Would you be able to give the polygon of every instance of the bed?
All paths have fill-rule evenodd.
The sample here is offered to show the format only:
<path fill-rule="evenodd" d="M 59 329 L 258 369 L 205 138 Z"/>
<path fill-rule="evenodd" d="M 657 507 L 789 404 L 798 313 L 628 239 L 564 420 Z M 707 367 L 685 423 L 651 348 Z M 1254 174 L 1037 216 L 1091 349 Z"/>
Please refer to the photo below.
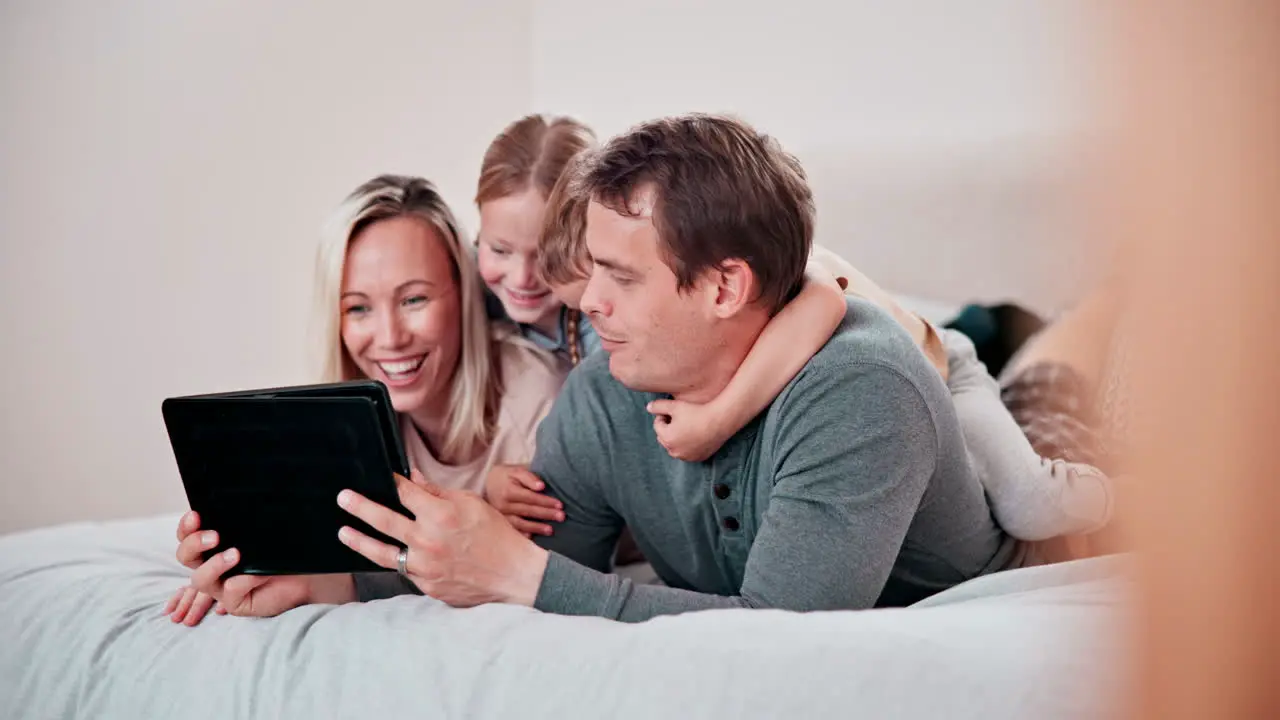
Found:
<path fill-rule="evenodd" d="M 455 610 L 429 598 L 403 597 L 360 605 L 308 606 L 266 620 L 211 616 L 195 629 L 172 625 L 160 609 L 187 574 L 173 558 L 176 514 L 122 521 L 70 524 L 0 536 L 0 718 L 358 718 L 513 717 L 525 718 L 804 717 L 1094 718 L 1112 708 L 1122 682 L 1123 633 L 1117 632 L 1128 591 L 1122 555 L 1016 570 L 973 580 L 907 609 L 806 614 L 757 610 L 710 611 L 625 625 L 599 619 L 558 617 L 507 605 Z"/>

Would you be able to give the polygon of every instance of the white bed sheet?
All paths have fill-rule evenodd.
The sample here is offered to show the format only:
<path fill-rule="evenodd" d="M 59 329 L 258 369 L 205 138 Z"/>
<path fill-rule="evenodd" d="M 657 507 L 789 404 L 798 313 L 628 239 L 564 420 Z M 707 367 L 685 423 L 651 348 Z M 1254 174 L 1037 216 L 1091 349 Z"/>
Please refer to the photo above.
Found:
<path fill-rule="evenodd" d="M 0 718 L 360 718 L 509 717 L 513 718 L 692 717 L 830 717 L 1095 718 L 1110 706 L 1119 683 L 1117 613 L 1125 596 L 1118 557 L 1019 570 L 970 582 L 909 609 L 804 614 L 742 610 L 706 612 L 625 625 L 599 619 L 559 617 L 507 605 L 455 610 L 427 598 L 405 597 L 361 605 L 303 607 L 270 620 L 211 616 L 197 629 L 176 626 L 160 614 L 164 602 L 187 574 L 173 559 L 175 516 L 61 526 L 0 537 Z"/>

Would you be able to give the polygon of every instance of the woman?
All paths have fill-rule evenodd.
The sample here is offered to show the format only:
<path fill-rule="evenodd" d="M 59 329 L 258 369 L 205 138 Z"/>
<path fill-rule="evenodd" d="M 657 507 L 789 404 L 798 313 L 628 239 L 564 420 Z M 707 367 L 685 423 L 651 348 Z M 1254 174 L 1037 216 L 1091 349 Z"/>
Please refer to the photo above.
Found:
<path fill-rule="evenodd" d="M 549 356 L 511 333 L 492 333 L 486 317 L 479 277 L 450 209 L 430 182 L 419 178 L 383 175 L 360 186 L 346 199 L 326 228 L 317 259 L 315 316 L 319 322 L 323 381 L 369 378 L 384 382 L 401 420 L 401 430 L 410 464 L 436 486 L 482 492 L 487 474 L 497 464 L 528 463 L 533 457 L 536 427 L 550 408 L 563 379 Z M 254 590 L 254 614 L 274 614 L 302 603 L 351 599 L 351 576 L 271 577 Z M 194 569 L 200 565 L 199 548 L 217 545 L 216 529 L 201 529 L 195 513 L 186 514 L 179 525 L 179 559 Z M 175 621 L 196 625 L 213 604 L 213 598 L 186 587 L 165 608 Z M 538 494 L 535 503 L 520 508 L 523 516 L 548 520 L 564 519 L 558 502 Z"/>

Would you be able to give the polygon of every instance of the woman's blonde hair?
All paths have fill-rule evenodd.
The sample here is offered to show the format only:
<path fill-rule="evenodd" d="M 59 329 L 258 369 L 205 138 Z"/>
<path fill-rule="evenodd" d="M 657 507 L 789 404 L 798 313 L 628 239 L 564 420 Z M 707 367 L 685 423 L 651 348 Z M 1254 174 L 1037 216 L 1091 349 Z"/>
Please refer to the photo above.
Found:
<path fill-rule="evenodd" d="M 405 216 L 416 217 L 435 229 L 444 243 L 453 262 L 453 277 L 458 288 L 461 332 L 460 359 L 451 382 L 446 438 L 439 454 L 456 457 L 472 457 L 490 443 L 501 393 L 501 376 L 484 307 L 479 274 L 452 211 L 431 182 L 415 176 L 381 175 L 359 186 L 342 203 L 325 224 L 316 259 L 314 309 L 321 382 L 336 382 L 363 377 L 346 350 L 341 335 L 340 294 L 347 252 L 351 240 L 366 227 L 381 220 Z"/>
<path fill-rule="evenodd" d="M 536 188 L 544 199 L 548 197 L 570 160 L 583 151 L 596 145 L 596 138 L 592 130 L 580 121 L 565 116 L 549 117 L 539 114 L 532 114 L 521 118 L 506 126 L 489 145 L 483 158 L 475 201 L 477 205 Z"/>

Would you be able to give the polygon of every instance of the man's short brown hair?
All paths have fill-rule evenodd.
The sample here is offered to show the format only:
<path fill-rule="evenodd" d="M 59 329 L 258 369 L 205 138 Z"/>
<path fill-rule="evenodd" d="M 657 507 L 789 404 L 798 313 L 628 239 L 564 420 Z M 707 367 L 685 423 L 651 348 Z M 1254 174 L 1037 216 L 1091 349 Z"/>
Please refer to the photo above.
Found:
<path fill-rule="evenodd" d="M 591 268 L 584 237 L 589 196 L 581 190 L 581 169 L 592 151 L 588 150 L 580 153 L 569 161 L 548 196 L 544 221 L 539 238 L 536 271 L 543 282 L 553 285 L 566 285 L 589 277 Z"/>
<path fill-rule="evenodd" d="M 682 291 L 690 287 L 700 274 L 735 258 L 745 261 L 754 273 L 759 289 L 758 301 L 772 313 L 777 311 L 799 291 L 812 245 L 815 212 L 811 190 L 798 160 L 781 149 L 773 138 L 730 116 L 688 114 L 645 122 L 616 137 L 592 154 L 582 169 L 581 192 L 624 216 L 637 214 L 634 193 L 651 188 L 654 192 L 653 221 L 659 235 L 665 262 L 672 270 Z"/>

